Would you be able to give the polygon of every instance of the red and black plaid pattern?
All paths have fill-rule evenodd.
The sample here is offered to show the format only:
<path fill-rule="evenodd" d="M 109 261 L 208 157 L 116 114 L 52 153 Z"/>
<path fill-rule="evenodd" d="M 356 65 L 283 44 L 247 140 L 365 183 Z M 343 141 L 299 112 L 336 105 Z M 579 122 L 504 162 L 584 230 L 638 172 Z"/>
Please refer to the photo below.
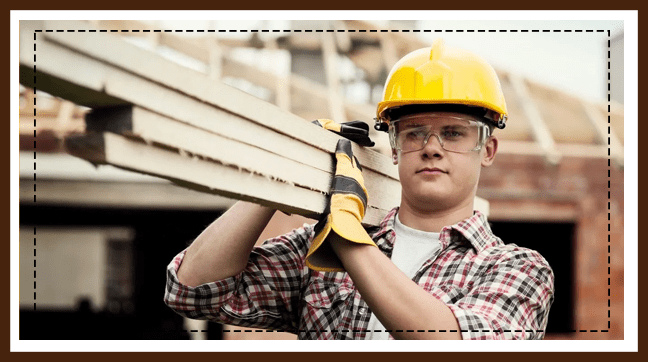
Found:
<path fill-rule="evenodd" d="M 306 225 L 292 232 L 266 241 L 252 251 L 246 269 L 239 275 L 193 287 L 184 286 L 178 282 L 176 272 L 183 259 L 185 251 L 178 254 L 168 266 L 165 303 L 178 313 L 189 318 L 204 319 L 250 328 L 269 329 L 296 333 L 300 339 L 364 339 L 371 312 L 346 272 L 316 272 L 306 267 L 303 261 L 315 234 L 312 225 Z M 473 216 L 457 224 L 446 227 L 439 233 L 442 247 L 423 264 L 413 279 L 423 288 L 450 308 L 456 317 L 464 339 L 542 339 L 553 299 L 554 275 L 546 260 L 537 252 L 511 244 L 505 244 L 492 233 L 484 215 L 476 211 Z M 379 226 L 367 230 L 383 253 L 390 257 L 396 238 L 393 227 L 398 208 L 393 208 Z"/>

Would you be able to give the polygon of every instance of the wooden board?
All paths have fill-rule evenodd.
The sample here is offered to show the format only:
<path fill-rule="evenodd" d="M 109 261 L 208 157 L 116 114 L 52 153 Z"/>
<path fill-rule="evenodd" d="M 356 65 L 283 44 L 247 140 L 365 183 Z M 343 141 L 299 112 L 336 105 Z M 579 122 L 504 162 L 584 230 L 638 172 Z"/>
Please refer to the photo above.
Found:
<path fill-rule="evenodd" d="M 21 83 L 96 109 L 88 121 L 88 130 L 101 133 L 69 138 L 67 144 L 72 154 L 95 163 L 104 163 L 143 173 L 159 176 L 196 190 L 267 204 L 289 212 L 315 217 L 323 211 L 333 172 L 332 152 L 339 137 L 281 109 L 226 85 L 218 84 L 219 93 L 236 98 L 223 104 L 220 98 L 214 102 L 181 92 L 175 82 L 179 81 L 178 74 L 198 87 L 214 83 L 207 77 L 137 48 L 110 34 L 81 34 L 87 38 L 74 40 L 74 44 L 61 44 L 55 33 L 37 33 L 38 41 L 33 40 L 33 33 L 23 32 L 21 38 Z M 373 151 L 354 146 L 354 150 L 365 169 L 365 182 L 370 194 L 370 201 L 365 223 L 376 224 L 388 210 L 399 204 L 400 188 L 394 167 L 388 158 Z M 141 75 L 151 68 L 175 76 L 168 79 L 157 77 L 153 80 Z M 120 61 L 117 65 L 105 61 L 112 59 L 108 52 L 132 59 L 133 63 Z M 35 72 L 32 47 L 36 42 L 39 63 Z M 127 116 L 115 112 L 120 109 L 130 110 Z M 228 105 L 233 102 L 239 105 L 225 109 L 218 105 Z M 102 43 L 108 53 L 104 53 L 95 45 Z M 128 135 L 132 138 L 119 136 L 105 131 Z"/>
<path fill-rule="evenodd" d="M 274 153 L 253 145 L 219 135 L 216 128 L 211 133 L 197 127 L 165 117 L 138 107 L 116 107 L 118 108 L 96 110 L 88 114 L 88 130 L 97 132 L 110 131 L 134 136 L 153 146 L 158 145 L 176 150 L 180 154 L 190 157 L 227 166 L 234 167 L 244 173 L 264 176 L 275 181 L 318 192 L 323 197 L 330 189 L 333 171 L 331 159 L 325 160 L 324 164 L 317 164 L 317 158 L 311 164 L 295 161 L 289 151 L 285 154 Z M 397 181 L 383 176 L 370 169 L 364 169 L 363 174 L 370 197 L 368 206 L 383 215 L 399 203 L 400 185 Z M 253 143 L 259 133 L 246 133 L 251 139 L 246 141 Z M 263 136 L 271 140 L 282 135 L 268 133 Z M 156 174 L 162 177 L 176 179 L 179 175 Z M 313 212 L 320 213 L 322 210 L 309 210 L 309 218 Z"/>
<path fill-rule="evenodd" d="M 101 109 L 89 113 L 86 119 L 89 131 L 108 131 L 137 136 L 148 142 L 152 142 L 177 149 L 185 153 L 198 156 L 226 165 L 233 165 L 246 171 L 274 178 L 289 183 L 319 191 L 327 192 L 330 187 L 332 178 L 329 170 L 323 171 L 328 165 L 332 166 L 330 160 L 324 165 L 302 163 L 279 153 L 275 153 L 263 148 L 220 135 L 215 127 L 211 132 L 183 122 L 178 121 L 138 107 L 115 107 L 117 108 Z M 249 136 L 261 135 L 267 140 L 275 135 L 271 133 L 250 132 Z M 249 143 L 254 143 L 254 139 L 247 139 Z M 277 142 L 283 141 L 280 134 Z"/>
<path fill-rule="evenodd" d="M 39 33 L 38 50 L 38 88 L 59 96 L 89 107 L 124 104 L 135 104 L 176 119 L 204 126 L 211 123 L 214 127 L 225 128 L 222 124 L 213 125 L 217 114 L 231 113 L 242 122 L 229 122 L 226 130 L 233 137 L 240 133 L 239 126 L 253 127 L 257 125 L 296 140 L 309 146 L 296 150 L 292 144 L 289 148 L 296 153 L 313 148 L 329 153 L 334 152 L 338 136 L 314 126 L 305 120 L 235 88 L 211 80 L 203 74 L 184 67 L 124 41 L 117 36 L 105 33 L 70 33 L 45 32 Z M 397 170 L 388 158 L 372 150 L 354 145 L 354 152 L 363 166 L 393 179 L 398 180 Z M 33 34 L 26 31 L 21 34 L 21 70 L 21 84 L 34 87 L 33 76 Z M 26 26 L 30 25 L 35 29 L 45 29 L 55 27 L 55 22 L 22 22 Z M 87 24 L 79 23 L 77 29 L 90 28 Z M 309 152 L 306 162 L 310 162 L 314 152 Z"/>
<path fill-rule="evenodd" d="M 65 141 L 70 154 L 80 157 L 97 164 L 110 164 L 125 169 L 165 178 L 185 187 L 199 191 L 262 204 L 315 219 L 322 213 L 326 204 L 326 195 L 322 192 L 294 186 L 288 183 L 243 170 L 231 165 L 226 165 L 185 154 L 173 149 L 152 146 L 141 140 L 106 132 L 70 137 Z M 365 225 L 377 225 L 387 211 L 369 207 L 364 221 Z"/>

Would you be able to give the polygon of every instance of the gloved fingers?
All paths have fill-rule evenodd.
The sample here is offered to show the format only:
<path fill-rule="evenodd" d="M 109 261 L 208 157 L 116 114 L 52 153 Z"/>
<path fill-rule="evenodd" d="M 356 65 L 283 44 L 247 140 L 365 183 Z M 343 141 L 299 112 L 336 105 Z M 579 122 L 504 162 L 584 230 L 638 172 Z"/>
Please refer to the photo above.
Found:
<path fill-rule="evenodd" d="M 328 130 L 336 132 L 360 134 L 368 135 L 369 128 L 368 123 L 357 120 L 348 122 L 338 123 L 332 120 L 328 119 L 318 119 L 311 122 Z"/>
<path fill-rule="evenodd" d="M 368 136 L 368 130 L 358 127 L 352 126 L 345 124 L 341 124 L 340 127 L 341 131 L 340 132 L 344 134 L 350 134 Z"/>
<path fill-rule="evenodd" d="M 359 135 L 341 134 L 341 136 L 342 136 L 364 147 L 372 147 L 376 144 L 367 136 L 361 135 Z"/>
<path fill-rule="evenodd" d="M 370 139 L 369 135 L 368 126 L 366 123 L 358 121 L 354 121 L 352 122 L 348 122 L 341 124 L 341 131 L 339 134 L 357 143 L 362 146 L 367 147 L 371 147 L 376 144 Z"/>
<path fill-rule="evenodd" d="M 345 122 L 341 124 L 329 119 L 319 119 L 312 121 L 312 123 L 337 134 L 359 144 L 364 147 L 371 147 L 376 144 L 369 138 L 369 127 L 365 122 L 357 121 Z"/>
<path fill-rule="evenodd" d="M 334 132 L 364 147 L 371 147 L 375 145 L 368 135 L 368 132 L 362 129 L 353 127 L 347 127 L 343 125 L 341 127 L 341 132 Z"/>
<path fill-rule="evenodd" d="M 311 122 L 323 128 L 337 133 L 341 132 L 341 125 L 329 119 L 318 119 Z"/>
<path fill-rule="evenodd" d="M 357 120 L 355 120 L 353 121 L 346 122 L 340 123 L 344 126 L 352 127 L 357 128 L 363 129 L 363 130 L 367 131 L 367 135 L 369 131 L 369 125 L 365 122 Z"/>
<path fill-rule="evenodd" d="M 349 160 L 354 156 L 353 153 L 352 146 L 350 141 L 345 139 L 339 139 L 336 145 L 336 151 L 335 149 L 336 156 L 339 155 L 346 155 Z"/>
<path fill-rule="evenodd" d="M 349 141 L 344 139 L 339 139 L 336 148 L 336 155 L 345 155 L 350 163 L 352 167 L 355 167 L 362 171 L 362 168 L 358 159 L 353 153 L 352 146 Z"/>

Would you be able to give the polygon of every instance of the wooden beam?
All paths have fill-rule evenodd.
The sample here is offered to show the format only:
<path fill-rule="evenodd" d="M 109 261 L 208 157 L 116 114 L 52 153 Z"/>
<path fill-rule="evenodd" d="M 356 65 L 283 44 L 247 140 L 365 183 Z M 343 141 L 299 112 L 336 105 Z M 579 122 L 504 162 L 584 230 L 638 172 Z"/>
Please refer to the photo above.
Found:
<path fill-rule="evenodd" d="M 610 148 L 610 152 L 609 156 L 617 166 L 623 168 L 624 162 L 624 147 L 616 133 L 604 116 L 598 111 L 596 105 L 583 101 L 582 106 L 587 115 L 588 118 L 596 130 L 599 141 Z"/>
<path fill-rule="evenodd" d="M 159 46 L 161 41 L 160 40 L 163 33 L 159 32 L 156 32 L 152 31 L 154 32 L 144 33 L 147 34 L 145 37 L 151 46 L 152 49 L 157 49 Z M 122 34 L 126 34 L 128 33 L 124 33 Z"/>
<path fill-rule="evenodd" d="M 279 94 L 289 87 L 293 89 L 296 93 L 305 95 L 308 100 L 308 105 L 311 106 L 321 103 L 329 103 L 329 90 L 326 86 L 313 81 L 303 76 L 292 74 L 283 79 L 271 73 L 228 57 L 225 57 L 223 63 L 223 75 L 243 79 L 270 90 L 275 89 L 280 100 Z M 362 120 L 370 124 L 375 112 L 375 107 L 365 104 L 358 104 L 350 103 L 341 99 L 347 119 L 355 119 Z M 276 102 L 280 108 L 300 104 L 291 97 L 284 103 Z M 281 88 L 277 90 L 277 84 L 281 84 Z M 322 107 L 321 112 L 327 110 Z"/>
<path fill-rule="evenodd" d="M 218 128 L 214 128 L 209 131 L 159 115 L 141 108 L 120 107 L 116 109 L 104 109 L 92 112 L 87 117 L 89 131 L 110 131 L 134 136 L 151 144 L 160 144 L 193 158 L 217 163 L 227 166 L 235 167 L 242 172 L 261 176 L 297 187 L 315 191 L 322 197 L 329 191 L 332 180 L 332 172 L 330 160 L 325 160 L 325 164 L 318 164 L 315 157 L 311 163 L 303 163 L 295 159 L 295 154 L 288 149 L 285 154 L 271 152 L 253 145 L 218 135 Z M 367 187 L 371 194 L 369 206 L 386 213 L 398 200 L 399 195 L 391 190 L 400 190 L 400 185 L 397 181 L 383 176 L 370 169 L 366 169 L 363 173 Z M 286 142 L 285 135 L 259 130 L 244 133 L 250 138 L 248 142 L 253 143 L 256 137 L 277 143 Z M 180 176 L 163 174 L 163 177 L 172 179 Z"/>
<path fill-rule="evenodd" d="M 72 119 L 75 111 L 75 106 L 72 102 L 64 100 L 60 104 L 60 105 L 56 119 L 57 126 L 56 124 L 57 129 L 65 130 L 69 129 L 72 123 Z"/>
<path fill-rule="evenodd" d="M 284 155 L 261 148 L 254 144 L 254 137 L 264 138 L 269 143 L 282 143 L 287 141 L 286 137 L 277 133 L 260 130 L 253 130 L 248 133 L 251 137 L 246 140 L 252 144 L 220 135 L 217 127 L 206 129 L 172 119 L 138 107 L 118 107 L 93 111 L 86 118 L 88 130 L 99 132 L 107 131 L 135 136 L 149 143 L 155 143 L 173 148 L 192 156 L 198 156 L 226 165 L 233 165 L 243 170 L 321 192 L 328 192 L 332 181 L 330 170 L 323 170 L 330 165 L 317 165 L 317 159 L 312 160 L 316 163 L 304 163 L 292 158 L 290 154 Z"/>
<path fill-rule="evenodd" d="M 342 21 L 333 21 L 332 23 L 335 36 L 335 40 L 337 47 L 341 52 L 346 53 L 352 48 L 352 42 L 350 34 L 347 30 L 346 24 Z"/>
<path fill-rule="evenodd" d="M 155 45 L 163 45 L 203 62 L 209 65 L 211 79 L 220 79 L 217 75 L 241 78 L 275 92 L 277 99 L 277 106 L 290 112 L 292 102 L 289 93 L 289 88 L 293 87 L 300 91 L 327 101 L 329 97 L 328 88 L 306 78 L 294 74 L 283 78 L 278 77 L 271 73 L 257 68 L 228 57 L 226 48 L 227 40 L 222 39 L 217 40 L 213 37 L 199 37 L 188 40 L 171 33 L 132 33 L 116 33 L 123 36 L 141 36 L 141 34 L 157 34 Z M 352 114 L 351 118 L 365 120 L 371 119 L 374 111 L 366 112 L 368 106 L 351 104 L 341 99 L 346 115 Z M 99 23 L 104 27 L 115 29 L 144 29 L 151 28 L 146 24 L 130 20 L 124 24 L 120 24 L 110 21 L 103 21 Z M 350 45 L 349 35 L 357 33 L 336 33 L 335 36 L 342 49 Z M 269 42 L 270 49 L 278 49 L 275 38 Z M 338 21 L 337 27 L 344 28 L 346 23 Z M 319 37 L 314 35 L 317 40 L 317 49 L 321 48 Z M 219 46 L 217 50 L 211 49 L 214 42 Z M 216 61 L 220 55 L 220 62 Z M 236 45 L 230 43 L 230 47 Z M 357 117 L 360 113 L 363 117 Z"/>
<path fill-rule="evenodd" d="M 208 72 L 210 79 L 215 80 L 215 81 L 220 80 L 222 76 L 223 50 L 216 38 L 212 38 L 207 52 L 208 56 Z"/>
<path fill-rule="evenodd" d="M 363 20 L 346 20 L 344 22 L 347 28 L 356 31 L 350 33 L 351 38 L 355 40 L 362 40 L 366 42 L 379 41 L 385 34 L 389 34 L 392 36 L 396 43 L 400 45 L 406 53 L 418 49 L 425 47 L 429 47 L 431 44 L 410 33 L 397 32 L 393 32 L 390 30 L 398 30 L 400 29 L 385 28 Z M 368 30 L 376 30 L 376 32 L 371 32 Z M 387 66 L 391 67 L 394 64 L 390 64 Z M 366 30 L 363 32 L 359 32 L 359 30 Z"/>
<path fill-rule="evenodd" d="M 304 163 L 310 163 L 314 157 L 329 159 L 328 153 L 333 153 L 339 136 L 319 128 L 297 116 L 230 86 L 209 80 L 204 74 L 184 67 L 150 52 L 127 43 L 115 36 L 103 33 L 61 33 L 53 32 L 40 34 L 39 55 L 48 60 L 39 64 L 39 88 L 82 105 L 91 107 L 133 104 L 200 127 L 217 127 L 221 134 L 236 138 L 253 127 L 270 129 L 294 140 L 292 144 L 304 143 L 300 148 L 287 148 L 299 152 Z M 393 179 L 398 180 L 396 169 L 388 158 L 369 149 L 354 145 L 354 152 L 363 166 Z M 27 31 L 22 37 L 24 44 L 21 54 L 21 83 L 33 87 L 33 54 L 28 50 L 33 48 L 33 35 Z M 56 28 L 56 22 L 49 26 L 49 21 L 40 23 L 28 22 L 42 28 Z M 230 121 L 218 125 L 214 120 L 224 116 Z M 256 146 L 265 141 L 260 138 L 255 141 Z M 270 144 L 275 148 L 286 148 L 282 145 Z M 313 150 L 325 151 L 319 154 Z M 78 65 L 72 68 L 69 64 Z"/>
<path fill-rule="evenodd" d="M 325 208 L 327 195 L 319 191 L 298 187 L 266 176 L 245 171 L 235 166 L 226 165 L 197 157 L 173 149 L 151 146 L 141 140 L 106 132 L 104 133 L 69 137 L 66 141 L 66 147 L 71 154 L 85 159 L 97 164 L 110 164 L 124 169 L 168 179 L 181 186 L 202 192 L 224 196 L 230 198 L 249 201 L 269 206 L 291 213 L 299 214 L 316 220 Z M 378 225 L 387 210 L 379 210 L 370 206 L 364 220 L 365 225 Z M 366 185 L 368 189 L 376 186 Z"/>
<path fill-rule="evenodd" d="M 210 105 L 220 108 L 260 125 L 291 136 L 309 145 L 330 153 L 335 151 L 335 145 L 339 137 L 329 132 L 313 132 L 313 126 L 304 120 L 277 107 L 237 89 L 221 83 L 209 81 L 203 74 L 181 66 L 133 45 L 127 44 L 108 34 L 66 33 L 45 33 L 45 37 L 51 39 L 53 43 L 57 43 L 98 59 L 102 59 L 104 63 L 114 66 L 113 70 L 120 68 L 138 74 L 141 78 L 172 87 L 174 91 L 183 93 Z M 391 163 L 374 162 L 378 154 L 369 149 L 354 146 L 354 151 L 357 151 L 360 162 L 370 168 L 377 167 L 376 171 L 397 178 L 396 171 Z M 121 87 L 124 83 L 96 77 L 97 82 L 111 83 L 116 87 Z M 123 72 L 111 72 L 112 76 L 126 78 Z M 151 98 L 148 93 L 140 98 Z M 158 110 L 158 106 L 146 108 Z M 100 41 L 97 36 L 104 36 Z M 146 68 L 140 65 L 147 64 Z"/>
<path fill-rule="evenodd" d="M 311 217 L 323 211 L 325 202 L 324 192 L 329 189 L 333 163 L 331 154 L 339 137 L 312 124 L 231 87 L 211 82 L 204 76 L 172 63 L 135 47 L 128 49 L 130 45 L 108 34 L 90 34 L 74 39 L 47 36 L 57 33 L 44 33 L 38 46 L 40 60 L 38 78 L 49 77 L 50 93 L 57 95 L 57 83 L 66 83 L 68 88 L 75 88 L 75 92 L 65 92 L 70 98 L 102 105 L 107 102 L 136 104 L 139 108 L 131 123 L 131 129 L 120 129 L 126 122 L 110 123 L 111 130 L 136 135 L 141 132 L 137 125 L 148 123 L 147 130 L 161 130 L 156 134 L 152 132 L 142 134 L 150 144 L 108 133 L 71 138 L 68 144 L 71 153 L 97 163 L 106 163 L 127 169 L 163 177 L 202 191 L 264 203 L 292 212 Z M 354 150 L 365 169 L 366 184 L 371 196 L 366 222 L 377 223 L 388 209 L 399 204 L 400 188 L 394 167 L 387 157 L 354 145 Z M 234 165 L 253 168 L 244 178 L 236 167 L 227 166 L 226 149 L 233 144 L 246 150 Z M 212 133 L 211 139 L 229 140 L 228 146 L 207 152 L 209 142 L 206 137 L 197 142 L 197 134 Z M 21 57 L 23 81 L 32 78 L 31 54 L 24 52 Z M 157 123 L 164 117 L 174 121 L 166 123 L 185 127 L 180 133 L 168 132 L 169 126 L 160 127 Z M 256 153 L 264 161 L 245 166 L 245 156 L 254 149 L 261 149 Z M 268 161 L 275 155 L 284 157 L 283 164 L 298 167 L 299 172 L 291 172 L 279 163 Z M 180 153 L 190 148 L 197 157 L 191 162 Z M 80 64 L 83 72 L 77 72 L 75 67 L 62 67 L 61 64 Z M 390 205 L 387 209 L 375 209 L 376 202 Z M 192 137 L 178 137 L 193 128 Z M 159 139 L 165 147 L 151 147 Z M 23 39 L 33 43 L 30 34 Z M 93 93 L 92 98 L 78 93 Z M 196 89 L 210 90 L 199 94 Z M 157 73 L 146 72 L 154 67 Z M 309 175 L 318 175 L 308 180 Z M 97 124 L 90 121 L 88 126 Z M 233 157 L 233 151 L 227 157 Z"/>
<path fill-rule="evenodd" d="M 197 192 L 183 187 L 178 187 L 170 182 L 138 182 L 56 179 L 47 179 L 39 177 L 37 184 L 38 204 L 59 205 L 71 205 L 91 207 L 171 209 L 194 210 L 225 210 L 232 206 L 236 200 L 220 196 Z M 19 196 L 20 202 L 33 203 L 33 178 L 19 180 L 21 185 Z"/>
<path fill-rule="evenodd" d="M 510 83 L 515 90 L 517 98 L 528 120 L 532 131 L 533 137 L 540 146 L 544 153 L 545 160 L 549 163 L 555 165 L 559 163 L 561 155 L 556 149 L 553 137 L 536 106 L 534 101 L 529 92 L 523 78 L 514 74 L 509 74 Z"/>
<path fill-rule="evenodd" d="M 334 34 L 329 33 L 322 33 L 322 51 L 328 87 L 327 88 L 329 104 L 329 111 L 333 120 L 339 123 L 347 122 L 346 114 L 344 110 L 339 79 L 337 59 L 337 53 Z"/>
<path fill-rule="evenodd" d="M 283 63 L 285 72 L 284 73 L 288 74 L 284 76 L 274 76 L 273 78 L 275 84 L 274 87 L 276 101 L 276 105 L 287 112 L 291 112 L 291 88 L 290 84 L 291 78 L 290 61 L 288 61 L 287 64 Z M 278 52 L 279 50 L 276 40 L 274 38 L 266 42 L 268 48 L 274 52 Z"/>
<path fill-rule="evenodd" d="M 218 37 L 213 33 L 202 36 L 193 36 L 189 37 L 179 36 L 173 32 L 166 32 L 171 29 L 164 29 L 159 26 L 135 20 L 130 20 L 110 21 L 102 20 L 94 24 L 90 23 L 95 27 L 110 30 L 119 30 L 115 34 L 127 37 L 142 37 L 154 40 L 154 44 L 160 46 L 164 46 L 189 56 L 195 59 L 208 63 L 209 58 L 208 50 L 212 40 Z M 258 48 L 262 47 L 262 44 L 253 32 L 249 39 L 236 39 L 220 38 L 218 43 L 225 48 L 239 47 Z M 128 30 L 126 33 L 120 30 Z M 142 30 L 148 30 L 151 32 L 145 32 Z M 157 32 L 153 30 L 161 30 L 163 31 Z M 139 30 L 135 32 L 132 30 Z"/>
<path fill-rule="evenodd" d="M 391 67 L 396 64 L 399 59 L 394 42 L 394 38 L 387 34 L 386 36 L 382 37 L 380 43 L 380 47 L 384 64 L 388 73 Z"/>
<path fill-rule="evenodd" d="M 21 136 L 33 136 L 35 130 L 39 141 L 43 135 L 42 132 L 48 132 L 58 138 L 62 138 L 64 135 L 72 133 L 80 133 L 85 131 L 85 124 L 82 118 L 78 119 L 73 119 L 68 123 L 64 125 L 60 124 L 55 117 L 40 117 L 42 116 L 32 117 L 20 115 L 20 127 L 19 132 Z M 34 128 L 34 120 L 36 120 L 36 125 Z"/>
<path fill-rule="evenodd" d="M 270 72 L 228 57 L 224 57 L 222 65 L 222 76 L 226 76 L 234 78 L 238 78 L 246 80 L 256 85 L 261 86 L 271 91 L 275 89 L 276 85 L 279 81 L 278 77 L 274 74 Z"/>
<path fill-rule="evenodd" d="M 248 173 L 242 178 L 242 171 L 237 168 L 198 158 L 176 150 L 150 146 L 142 141 L 107 132 L 99 134 L 93 134 L 71 137 L 66 140 L 66 146 L 71 154 L 85 159 L 97 164 L 110 164 L 125 169 L 169 179 L 181 185 L 204 192 L 218 194 L 228 197 L 256 202 L 263 201 L 268 205 L 274 206 L 285 211 L 313 216 L 324 209 L 323 196 L 320 192 L 294 187 L 284 182 L 273 180 L 262 175 Z"/>

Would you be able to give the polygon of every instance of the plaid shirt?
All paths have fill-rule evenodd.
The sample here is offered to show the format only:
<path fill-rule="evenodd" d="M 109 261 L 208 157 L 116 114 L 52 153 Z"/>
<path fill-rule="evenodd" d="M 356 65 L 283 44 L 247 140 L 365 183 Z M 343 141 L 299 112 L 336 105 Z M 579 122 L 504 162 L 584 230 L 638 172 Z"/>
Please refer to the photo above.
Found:
<path fill-rule="evenodd" d="M 179 284 L 176 273 L 184 257 L 185 251 L 177 255 L 168 266 L 165 303 L 182 316 L 253 328 L 279 330 L 298 334 L 298 339 L 365 339 L 371 312 L 347 272 L 320 272 L 311 270 L 304 265 L 304 258 L 314 237 L 313 225 L 306 225 L 289 233 L 266 241 L 260 246 L 254 248 L 244 271 L 235 276 L 194 287 Z M 493 234 L 484 215 L 476 210 L 473 216 L 454 225 L 443 228 L 440 234 L 441 248 L 420 267 L 413 280 L 433 296 L 446 304 L 456 316 L 463 339 L 542 339 L 546 328 L 549 309 L 553 301 L 554 275 L 546 260 L 537 252 L 511 244 L 505 244 Z M 389 257 L 397 240 L 394 230 L 394 221 L 399 208 L 393 208 L 379 226 L 367 229 L 381 251 Z"/>

